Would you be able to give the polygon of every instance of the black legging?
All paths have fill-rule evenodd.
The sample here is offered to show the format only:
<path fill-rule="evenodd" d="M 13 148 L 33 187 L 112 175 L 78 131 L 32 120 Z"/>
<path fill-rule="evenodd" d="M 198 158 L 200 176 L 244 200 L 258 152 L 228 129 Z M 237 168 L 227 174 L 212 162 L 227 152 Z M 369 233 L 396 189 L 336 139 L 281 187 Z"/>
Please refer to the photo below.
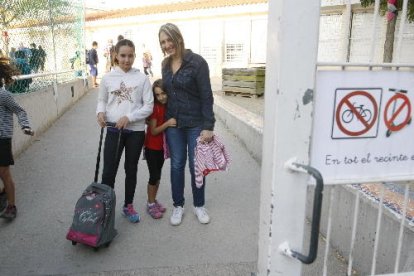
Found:
<path fill-rule="evenodd" d="M 151 74 L 152 77 L 153 75 L 151 68 L 152 67 L 144 67 L 144 71 L 145 75 L 147 75 Z"/>
<path fill-rule="evenodd" d="M 137 181 L 137 169 L 138 163 L 145 137 L 145 131 L 135 131 L 127 133 L 122 133 L 120 143 L 119 153 L 116 159 L 115 157 L 119 134 L 117 131 L 109 130 L 106 135 L 104 147 L 104 163 L 102 177 L 102 183 L 114 188 L 115 179 L 124 147 L 125 149 L 125 160 L 124 167 L 126 176 L 125 179 L 125 197 L 124 206 L 134 203 L 133 202 Z"/>

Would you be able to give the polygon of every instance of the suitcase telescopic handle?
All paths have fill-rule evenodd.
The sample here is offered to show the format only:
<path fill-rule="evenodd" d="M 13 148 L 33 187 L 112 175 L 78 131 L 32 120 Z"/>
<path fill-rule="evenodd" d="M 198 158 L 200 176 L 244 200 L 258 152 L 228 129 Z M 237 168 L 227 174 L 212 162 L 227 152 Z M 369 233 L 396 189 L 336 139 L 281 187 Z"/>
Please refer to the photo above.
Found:
<path fill-rule="evenodd" d="M 98 182 L 98 178 L 100 163 L 100 158 L 102 147 L 103 135 L 104 131 L 104 127 L 102 127 L 100 133 L 99 145 L 98 150 L 96 166 L 95 172 L 94 181 L 96 184 Z M 119 135 L 117 144 L 117 148 L 115 158 L 118 158 L 120 143 L 121 138 L 122 130 L 119 130 Z M 110 122 L 106 122 L 106 127 L 115 127 L 116 123 Z"/>
<path fill-rule="evenodd" d="M 94 181 L 96 184 L 98 180 L 99 167 L 100 165 L 100 156 L 102 145 L 103 136 L 104 128 L 102 127 L 100 132 L 100 136 L 99 143 L 97 159 L 95 172 Z"/>

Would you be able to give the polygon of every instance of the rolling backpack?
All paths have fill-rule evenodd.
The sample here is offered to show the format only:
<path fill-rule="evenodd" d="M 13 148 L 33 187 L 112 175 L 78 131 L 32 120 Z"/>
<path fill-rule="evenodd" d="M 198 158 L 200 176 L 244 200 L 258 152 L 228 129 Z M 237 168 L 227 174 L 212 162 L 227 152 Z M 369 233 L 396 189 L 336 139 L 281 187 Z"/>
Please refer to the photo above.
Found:
<path fill-rule="evenodd" d="M 100 135 L 99 147 L 94 181 L 85 189 L 75 205 L 73 220 L 72 224 L 65 238 L 72 241 L 72 245 L 76 245 L 78 242 L 92 247 L 96 250 L 103 246 L 108 247 L 113 239 L 117 235 L 117 231 L 114 226 L 115 220 L 115 214 L 116 196 L 114 190 L 108 185 L 97 183 L 103 135 L 103 129 L 102 127 Z M 117 149 L 118 152 L 122 132 L 120 131 Z"/>

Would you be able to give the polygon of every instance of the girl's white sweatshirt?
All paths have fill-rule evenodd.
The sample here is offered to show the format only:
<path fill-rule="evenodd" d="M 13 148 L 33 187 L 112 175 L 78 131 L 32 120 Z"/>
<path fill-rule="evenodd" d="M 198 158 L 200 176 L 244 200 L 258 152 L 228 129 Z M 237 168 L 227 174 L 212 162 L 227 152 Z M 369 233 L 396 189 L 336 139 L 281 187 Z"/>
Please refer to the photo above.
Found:
<path fill-rule="evenodd" d="M 116 123 L 122 116 L 127 116 L 130 122 L 126 128 L 135 131 L 145 131 L 145 119 L 152 113 L 154 100 L 150 82 L 146 75 L 140 72 L 138 69 L 132 68 L 127 72 L 125 72 L 117 66 L 114 70 L 105 74 L 102 79 L 100 84 L 96 114 L 103 112 L 105 113 L 107 122 L 112 122 Z"/>

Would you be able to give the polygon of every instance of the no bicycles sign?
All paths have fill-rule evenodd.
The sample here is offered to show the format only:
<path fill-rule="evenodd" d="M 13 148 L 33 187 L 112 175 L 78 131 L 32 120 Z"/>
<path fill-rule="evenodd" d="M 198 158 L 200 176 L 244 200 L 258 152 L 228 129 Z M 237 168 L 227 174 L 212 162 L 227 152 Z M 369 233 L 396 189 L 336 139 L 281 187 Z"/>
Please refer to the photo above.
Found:
<path fill-rule="evenodd" d="M 359 183 L 377 181 L 397 181 L 414 180 L 414 123 L 412 124 L 414 97 L 414 72 L 386 71 L 318 71 L 317 76 L 317 83 L 314 101 L 314 126 L 312 135 L 311 154 L 311 164 L 321 172 L 326 184 L 340 184 Z"/>
<path fill-rule="evenodd" d="M 332 128 L 332 138 L 342 138 L 365 137 L 376 137 L 378 130 L 377 126 L 378 118 L 378 107 L 381 100 L 382 88 L 376 88 L 354 89 L 345 88 L 335 90 L 335 114 L 334 112 L 335 119 Z"/>

